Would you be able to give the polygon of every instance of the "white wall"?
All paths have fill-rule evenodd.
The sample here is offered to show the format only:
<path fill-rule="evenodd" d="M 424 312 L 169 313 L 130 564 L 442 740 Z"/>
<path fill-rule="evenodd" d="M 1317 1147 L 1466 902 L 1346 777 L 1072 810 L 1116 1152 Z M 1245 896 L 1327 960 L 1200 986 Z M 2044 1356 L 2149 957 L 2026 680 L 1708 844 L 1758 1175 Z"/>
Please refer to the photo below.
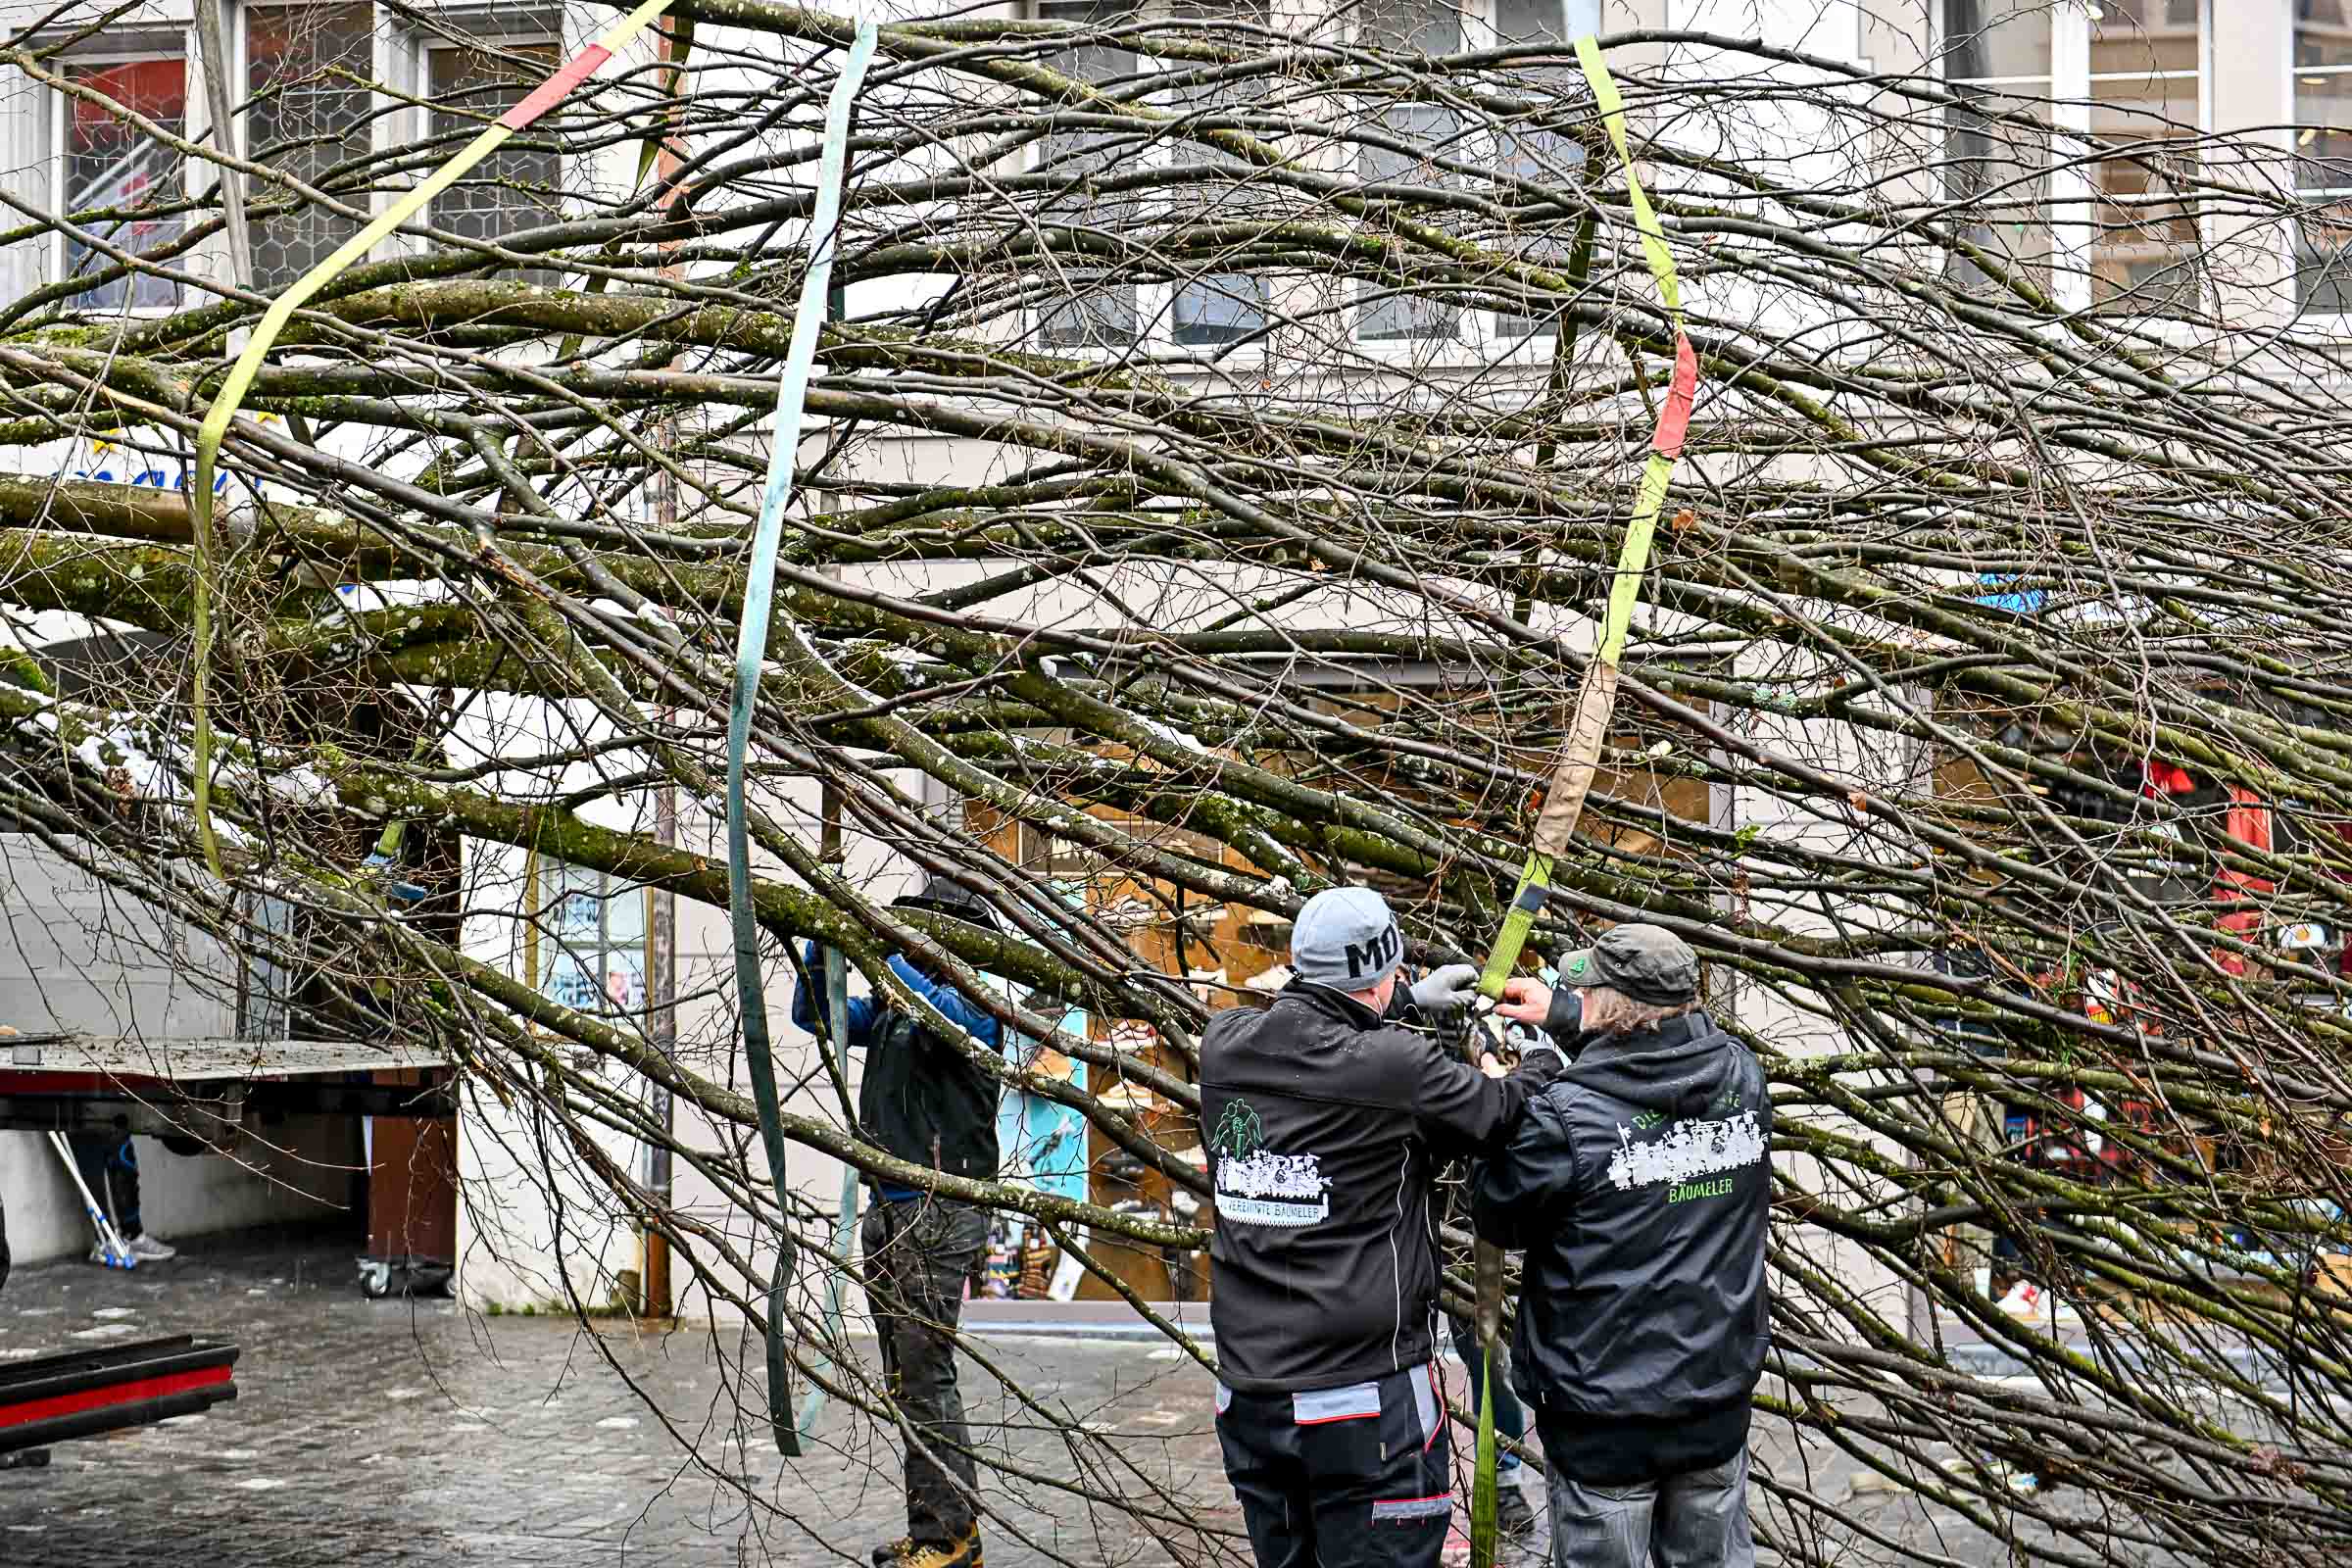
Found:
<path fill-rule="evenodd" d="M 1740 717 L 1744 736 L 1770 754 L 1796 760 L 1863 793 L 1914 793 L 1927 787 L 1927 753 L 1917 743 L 1833 721 L 1786 718 L 1759 712 Z M 1833 810 L 1821 797 L 1794 804 L 1753 786 L 1735 790 L 1734 830 L 1753 829 L 1759 855 L 1774 845 L 1801 846 L 1886 863 L 1906 858 L 1905 848 L 1864 830 L 1849 802 Z M 1736 1013 L 1740 1024 L 1789 1057 L 1813 1057 L 1851 1049 L 1853 1044 L 1829 1015 L 1827 1000 L 1799 986 L 1778 993 L 1751 979 L 1739 986 Z M 1851 1294 L 1890 1323 L 1903 1321 L 1904 1290 L 1889 1268 L 1854 1243 L 1817 1231 L 1805 1236 L 1806 1253 L 1838 1291 Z M 1754 894 L 1733 913 L 1769 921 L 1795 933 L 1825 938 L 1887 929 L 1892 918 L 1886 911 L 1821 895 L 1770 897 Z M 1783 1179 L 1840 1206 L 1891 1195 L 1886 1184 L 1876 1182 L 1848 1161 L 1832 1169 L 1814 1155 L 1782 1152 L 1774 1159 Z M 1824 662 L 1780 648 L 1743 656 L 1736 668 L 1740 677 L 1808 695 L 1838 673 Z M 1861 1140 L 1897 1165 L 1907 1158 L 1901 1147 L 1840 1113 L 1813 1108 L 1803 1120 L 1837 1137 Z M 1796 1287 L 1785 1276 L 1774 1287 L 1786 1296 Z"/>
<path fill-rule="evenodd" d="M 217 943 L 168 924 L 24 835 L 0 834 L 0 1022 L 25 1035 L 61 1030 L 154 1039 L 234 1035 L 233 972 Z M 347 1196 L 354 1135 L 347 1125 L 301 1117 L 270 1133 L 282 1150 L 248 1146 L 235 1161 L 220 1156 L 175 1157 L 151 1139 L 137 1139 L 144 1222 L 161 1236 L 188 1235 L 270 1222 L 329 1217 Z M 6 1200 L 11 1249 L 24 1262 L 81 1251 L 91 1240 L 78 1199 L 43 1137 L 30 1133 L 0 1133 L 0 1197 Z"/>
<path fill-rule="evenodd" d="M 235 1033 L 233 967 L 211 939 L 158 920 L 148 908 L 61 858 L 28 835 L 0 834 L 0 1021 L 24 1035 L 65 1029 L 104 1034 L 227 1038 Z"/>
<path fill-rule="evenodd" d="M 132 1140 L 141 1177 L 141 1206 L 144 1229 L 168 1240 L 274 1223 L 328 1221 L 348 1217 L 353 1166 L 357 1160 L 357 1126 L 347 1118 L 302 1117 L 270 1131 L 276 1150 L 249 1142 L 234 1155 L 174 1155 L 154 1139 L 142 1136 Z M 94 1238 L 74 1186 L 43 1134 L 0 1131 L 0 1196 L 5 1196 L 9 1244 L 18 1264 L 86 1252 Z"/>
<path fill-rule="evenodd" d="M 459 1122 L 461 1200 L 458 1292 L 470 1306 L 514 1308 L 577 1300 L 601 1308 L 609 1303 L 621 1272 L 643 1266 L 636 1226 L 555 1115 L 519 1096 L 507 1102 L 476 1087 L 466 1096 Z M 740 1054 L 730 928 L 724 908 L 681 900 L 676 906 L 677 1035 L 681 1062 L 714 1082 L 749 1093 Z M 466 950 L 476 957 L 527 977 L 525 927 L 529 905 L 529 856 L 504 846 L 470 842 L 466 845 Z M 464 724 L 458 761 L 495 751 L 514 757 L 549 750 L 529 736 L 601 733 L 603 723 L 582 707 L 502 698 L 484 698 Z M 690 1161 L 678 1160 L 673 1171 L 673 1203 L 693 1220 L 716 1229 L 749 1262 L 729 1278 L 733 1289 L 765 1278 L 772 1259 L 765 1238 Z M 794 977 L 782 951 L 771 941 L 764 945 L 767 1004 L 779 1081 L 789 1086 L 816 1067 L 813 1041 L 790 1024 Z M 581 790 L 599 776 L 632 773 L 638 760 L 624 753 L 542 775 L 510 770 L 491 785 L 515 799 Z M 886 898 L 914 888 L 914 871 L 878 842 L 852 832 L 846 847 L 845 875 Z M 759 808 L 814 846 L 818 834 L 817 791 L 805 780 L 754 788 Z M 797 1145 L 788 1152 L 787 1186 L 829 1210 L 838 1202 L 840 1162 Z M 633 793 L 591 803 L 582 813 L 592 821 L 642 832 L 654 821 L 651 799 Z M 736 1321 L 741 1315 L 731 1302 L 696 1286 L 681 1261 L 672 1275 L 680 1315 Z M 637 1181 L 646 1177 L 645 1144 L 617 1129 L 596 1128 L 589 1134 L 599 1154 Z M 680 847 L 724 864 L 723 823 L 686 806 L 678 826 Z M 715 1150 L 744 1129 L 715 1127 L 691 1107 L 679 1106 L 675 1126 L 690 1146 Z M 788 1100 L 788 1110 L 839 1122 L 838 1101 L 820 1074 L 818 1086 Z M 599 1068 L 605 1083 L 642 1102 L 647 1085 L 622 1068 Z M 793 882 L 781 864 L 755 849 L 757 873 Z M 753 1167 L 764 1165 L 751 1135 Z"/>

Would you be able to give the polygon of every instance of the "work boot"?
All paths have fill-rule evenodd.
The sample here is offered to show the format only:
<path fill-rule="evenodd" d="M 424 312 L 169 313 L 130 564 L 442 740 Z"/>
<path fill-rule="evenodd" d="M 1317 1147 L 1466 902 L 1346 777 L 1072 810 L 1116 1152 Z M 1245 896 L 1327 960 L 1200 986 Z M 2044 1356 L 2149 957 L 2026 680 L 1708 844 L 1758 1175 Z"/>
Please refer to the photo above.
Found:
<path fill-rule="evenodd" d="M 1496 1494 L 1496 1519 L 1498 1534 L 1517 1540 L 1531 1539 L 1536 1535 L 1538 1526 L 1537 1517 L 1521 1486 L 1513 1480 L 1498 1484 Z"/>
<path fill-rule="evenodd" d="M 870 1554 L 871 1568 L 891 1568 L 914 1551 L 915 1544 L 910 1536 L 903 1536 L 895 1541 L 874 1546 Z"/>
<path fill-rule="evenodd" d="M 910 1539 L 901 1544 L 906 1549 L 888 1561 L 887 1568 L 984 1568 L 979 1531 L 976 1526 L 953 1544 L 915 1544 Z"/>

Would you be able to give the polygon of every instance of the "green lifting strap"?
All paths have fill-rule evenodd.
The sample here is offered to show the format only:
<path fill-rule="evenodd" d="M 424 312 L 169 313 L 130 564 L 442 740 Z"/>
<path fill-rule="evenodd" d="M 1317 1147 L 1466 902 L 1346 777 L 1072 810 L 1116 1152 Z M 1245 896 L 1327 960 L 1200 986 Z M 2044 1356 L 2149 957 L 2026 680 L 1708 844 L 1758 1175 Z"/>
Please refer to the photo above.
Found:
<path fill-rule="evenodd" d="M 1556 858 L 1566 853 L 1598 763 L 1614 706 L 1619 666 L 1674 466 L 1683 445 L 1695 393 L 1696 357 L 1684 331 L 1679 287 L 1663 229 L 1639 181 L 1627 136 L 1623 103 L 1593 35 L 1576 38 L 1574 48 L 1625 174 L 1630 205 L 1645 259 L 1675 331 L 1675 367 L 1628 522 L 1595 653 L 1585 671 L 1571 724 L 1536 825 L 1533 849 L 1480 979 L 1481 995 L 1495 999 L 1513 972 L 1546 897 Z M 1471 1568 L 1494 1568 L 1497 1542 L 1497 1452 L 1493 1431 L 1491 1388 L 1481 1404 L 1471 1513 Z M 1476 1328 L 1483 1355 L 1479 1376 L 1490 1381 L 1498 1360 L 1503 1268 L 1500 1250 L 1483 1241 L 1475 1245 Z"/>

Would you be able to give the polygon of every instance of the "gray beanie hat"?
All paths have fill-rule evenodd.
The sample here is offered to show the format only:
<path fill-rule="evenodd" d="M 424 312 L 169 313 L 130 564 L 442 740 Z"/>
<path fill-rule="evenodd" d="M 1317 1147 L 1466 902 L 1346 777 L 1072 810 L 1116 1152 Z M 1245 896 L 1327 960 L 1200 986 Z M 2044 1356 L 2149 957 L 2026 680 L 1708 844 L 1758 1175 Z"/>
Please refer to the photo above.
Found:
<path fill-rule="evenodd" d="M 1306 901 L 1295 922 L 1292 940 L 1292 966 L 1298 979 L 1347 992 L 1370 990 L 1399 966 L 1403 956 L 1401 936 L 1395 917 L 1384 898 L 1371 888 L 1352 887 L 1324 890 Z"/>

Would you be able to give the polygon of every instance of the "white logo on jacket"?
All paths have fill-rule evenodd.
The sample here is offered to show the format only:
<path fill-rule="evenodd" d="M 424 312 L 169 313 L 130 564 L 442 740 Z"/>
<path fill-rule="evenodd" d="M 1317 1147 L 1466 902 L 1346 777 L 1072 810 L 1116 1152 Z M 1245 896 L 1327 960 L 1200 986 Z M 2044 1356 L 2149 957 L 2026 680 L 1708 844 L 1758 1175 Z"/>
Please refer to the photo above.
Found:
<path fill-rule="evenodd" d="M 1621 1146 L 1611 1156 L 1608 1167 L 1610 1181 L 1620 1192 L 1642 1186 L 1685 1183 L 1701 1176 L 1758 1164 L 1764 1159 L 1765 1144 L 1756 1113 L 1750 1109 L 1723 1121 L 1677 1121 L 1663 1136 L 1645 1143 L 1633 1143 L 1631 1130 L 1619 1123 Z"/>
<path fill-rule="evenodd" d="M 1320 1174 L 1317 1154 L 1280 1154 L 1259 1150 L 1242 1157 L 1224 1156 L 1217 1161 L 1216 1203 L 1218 1215 L 1249 1223 L 1296 1227 L 1315 1223 L 1329 1216 L 1328 1180 Z"/>

